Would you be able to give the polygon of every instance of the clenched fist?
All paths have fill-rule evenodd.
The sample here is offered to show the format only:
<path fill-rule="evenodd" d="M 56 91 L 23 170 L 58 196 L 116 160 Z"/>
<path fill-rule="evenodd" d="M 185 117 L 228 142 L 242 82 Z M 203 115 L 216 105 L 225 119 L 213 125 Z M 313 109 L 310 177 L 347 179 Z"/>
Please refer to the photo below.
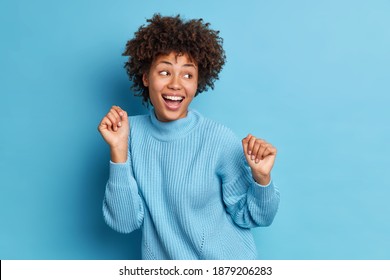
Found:
<path fill-rule="evenodd" d="M 121 163 L 126 162 L 127 158 L 128 148 L 128 139 L 130 130 L 127 113 L 118 106 L 113 106 L 110 110 L 102 120 L 98 126 L 98 130 L 104 139 L 110 147 L 111 161 L 117 163 Z"/>
<path fill-rule="evenodd" d="M 277 152 L 276 148 L 269 143 L 261 139 L 255 137 L 250 134 L 242 140 L 243 150 L 247 161 L 251 169 L 254 180 L 261 185 L 267 185 L 270 181 L 271 177 L 270 174 L 273 167 Z"/>

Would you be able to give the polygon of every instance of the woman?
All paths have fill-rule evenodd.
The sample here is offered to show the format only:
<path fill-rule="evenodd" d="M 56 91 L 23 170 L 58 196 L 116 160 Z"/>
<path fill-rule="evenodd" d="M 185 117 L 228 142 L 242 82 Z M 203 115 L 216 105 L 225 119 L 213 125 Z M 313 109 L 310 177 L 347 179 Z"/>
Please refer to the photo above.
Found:
<path fill-rule="evenodd" d="M 117 106 L 113 106 L 97 128 L 111 149 L 110 173 L 103 204 L 103 212 L 106 223 L 119 232 L 127 233 L 142 228 L 142 259 L 257 259 L 256 248 L 250 228 L 271 225 L 278 208 L 280 194 L 270 178 L 276 155 L 276 149 L 265 141 L 249 135 L 240 142 L 231 131 L 222 125 L 205 118 L 199 113 L 189 108 L 194 96 L 213 86 L 225 62 L 225 56 L 219 32 L 209 28 L 209 24 L 199 20 L 184 21 L 179 17 L 163 17 L 156 13 L 146 26 L 141 26 L 132 40 L 128 41 L 124 54 L 130 57 L 125 66 L 135 91 L 139 92 L 144 102 L 153 105 L 149 115 L 128 117 L 126 112 Z"/>

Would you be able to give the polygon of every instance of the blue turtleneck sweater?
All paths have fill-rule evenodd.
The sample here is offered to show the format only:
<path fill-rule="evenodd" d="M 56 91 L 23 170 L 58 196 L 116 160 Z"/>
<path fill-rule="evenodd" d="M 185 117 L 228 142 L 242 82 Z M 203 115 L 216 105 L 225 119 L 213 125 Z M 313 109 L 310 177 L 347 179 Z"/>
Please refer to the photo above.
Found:
<path fill-rule="evenodd" d="M 279 200 L 279 193 L 272 181 L 266 186 L 261 186 L 254 181 L 246 161 L 240 140 L 227 128 L 201 116 L 198 112 L 190 110 L 185 118 L 170 122 L 159 122 L 152 110 L 150 115 L 146 115 L 129 117 L 130 128 L 128 161 L 121 164 L 110 162 L 110 175 L 107 183 L 103 206 L 103 212 L 106 223 L 119 232 L 127 233 L 142 228 L 142 259 L 256 259 L 257 255 L 254 241 L 250 228 L 270 225 L 277 211 Z"/>

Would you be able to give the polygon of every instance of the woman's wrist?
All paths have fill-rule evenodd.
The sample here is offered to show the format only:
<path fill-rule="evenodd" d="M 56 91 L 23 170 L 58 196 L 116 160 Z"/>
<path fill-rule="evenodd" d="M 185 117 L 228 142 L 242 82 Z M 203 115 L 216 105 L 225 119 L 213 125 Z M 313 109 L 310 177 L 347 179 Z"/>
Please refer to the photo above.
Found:
<path fill-rule="evenodd" d="M 111 161 L 115 163 L 124 163 L 127 161 L 128 149 L 127 144 L 126 146 L 120 147 L 110 147 L 110 153 Z"/>
<path fill-rule="evenodd" d="M 270 174 L 266 175 L 256 174 L 252 174 L 255 181 L 259 184 L 263 186 L 267 186 L 270 182 L 271 181 L 271 177 Z"/>

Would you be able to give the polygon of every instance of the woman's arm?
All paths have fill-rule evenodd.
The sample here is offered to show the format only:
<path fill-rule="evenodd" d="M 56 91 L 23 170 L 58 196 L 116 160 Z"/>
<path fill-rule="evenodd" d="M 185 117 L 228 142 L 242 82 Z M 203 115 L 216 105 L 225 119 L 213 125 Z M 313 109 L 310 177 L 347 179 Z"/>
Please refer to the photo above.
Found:
<path fill-rule="evenodd" d="M 103 215 L 106 223 L 115 230 L 122 233 L 129 233 L 139 228 L 143 221 L 144 213 L 143 202 L 138 192 L 138 187 L 132 171 L 131 162 L 131 156 L 129 152 L 126 163 L 115 163 L 110 160 L 110 174 L 108 182 L 107 182 L 105 194 L 103 202 Z"/>
<path fill-rule="evenodd" d="M 231 216 L 234 222 L 240 227 L 249 228 L 261 226 L 269 226 L 273 221 L 278 209 L 280 197 L 279 192 L 277 188 L 272 181 L 270 173 L 275 159 L 274 154 L 260 155 L 256 145 L 248 145 L 248 143 L 256 143 L 256 141 L 251 141 L 249 137 L 245 138 L 240 146 L 240 142 L 232 133 L 228 133 L 224 140 L 221 159 L 221 171 L 223 200 L 226 206 L 226 210 Z M 254 155 L 254 160 L 248 153 L 249 147 L 252 151 L 250 155 Z M 266 157 L 271 155 L 272 159 L 265 160 Z M 260 158 L 256 164 L 256 155 Z M 251 169 L 251 165 L 257 167 Z"/>
<path fill-rule="evenodd" d="M 142 223 L 144 213 L 142 200 L 138 192 L 138 187 L 133 174 L 130 150 L 129 151 L 130 128 L 129 119 L 126 112 L 117 106 L 113 106 L 107 114 L 102 120 L 98 127 L 100 133 L 109 146 L 111 158 L 110 165 L 110 173 L 106 188 L 103 204 L 103 213 L 106 223 L 115 230 L 124 233 L 129 233 L 140 227 Z"/>

